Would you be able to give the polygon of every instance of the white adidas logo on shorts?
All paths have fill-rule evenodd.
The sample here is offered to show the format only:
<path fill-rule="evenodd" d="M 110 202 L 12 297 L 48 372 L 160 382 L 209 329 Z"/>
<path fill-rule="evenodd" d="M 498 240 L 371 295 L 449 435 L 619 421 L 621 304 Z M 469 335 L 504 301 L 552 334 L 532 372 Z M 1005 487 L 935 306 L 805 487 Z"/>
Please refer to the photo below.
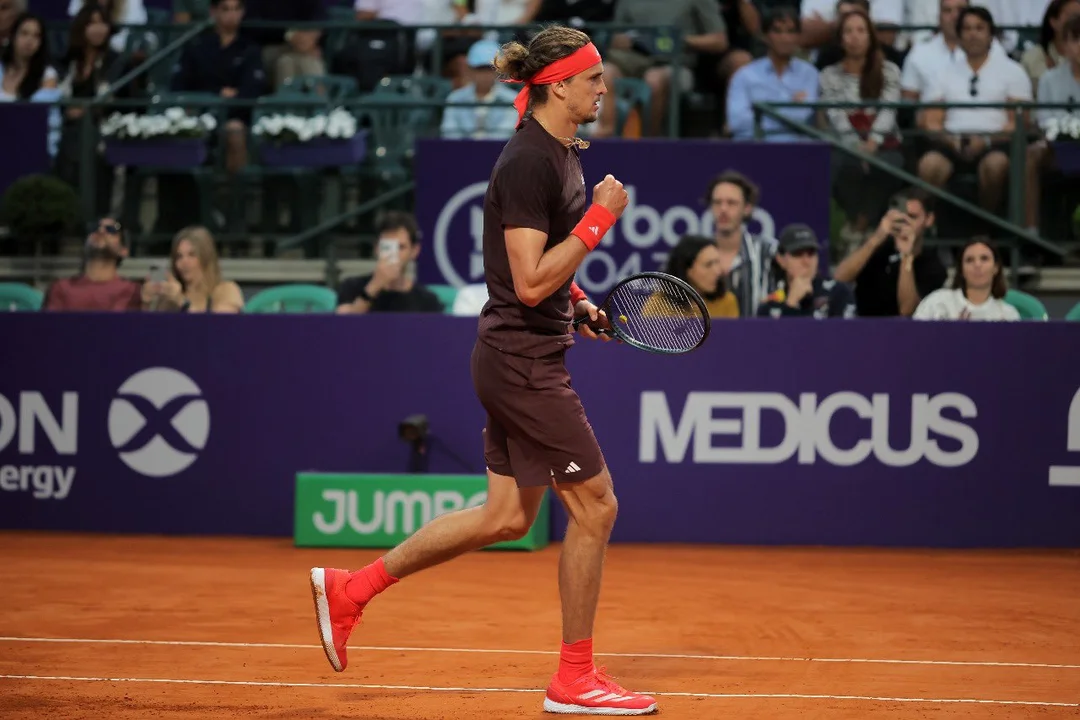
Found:
<path fill-rule="evenodd" d="M 582 470 L 575 462 L 570 462 L 564 472 L 568 474 L 576 472 Z"/>

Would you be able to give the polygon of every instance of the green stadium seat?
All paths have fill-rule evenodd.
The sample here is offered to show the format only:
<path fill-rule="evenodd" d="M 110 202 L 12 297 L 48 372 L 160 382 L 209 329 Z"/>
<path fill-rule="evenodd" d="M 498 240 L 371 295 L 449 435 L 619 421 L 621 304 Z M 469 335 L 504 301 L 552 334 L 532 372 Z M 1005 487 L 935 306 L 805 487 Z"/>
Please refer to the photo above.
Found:
<path fill-rule="evenodd" d="M 0 311 L 12 312 L 21 311 L 37 311 L 41 309 L 44 298 L 44 292 L 25 284 L 12 282 L 13 283 L 0 283 Z"/>
<path fill-rule="evenodd" d="M 290 284 L 271 287 L 257 293 L 245 304 L 244 313 L 333 313 L 337 305 L 337 296 L 334 290 L 324 286 L 305 284 Z"/>
<path fill-rule="evenodd" d="M 1079 302 L 1071 308 L 1065 316 L 1065 321 L 1075 321 L 1080 322 L 1080 302 Z"/>
<path fill-rule="evenodd" d="M 1004 299 L 1006 303 L 1010 304 L 1018 310 L 1022 320 L 1048 321 L 1049 317 L 1046 309 L 1042 302 L 1032 295 L 1015 289 L 1009 289 Z"/>
<path fill-rule="evenodd" d="M 426 285 L 426 287 L 434 293 L 444 305 L 444 312 L 447 314 L 452 314 L 452 310 L 458 291 L 456 287 L 449 285 L 438 284 L 434 285 Z"/>

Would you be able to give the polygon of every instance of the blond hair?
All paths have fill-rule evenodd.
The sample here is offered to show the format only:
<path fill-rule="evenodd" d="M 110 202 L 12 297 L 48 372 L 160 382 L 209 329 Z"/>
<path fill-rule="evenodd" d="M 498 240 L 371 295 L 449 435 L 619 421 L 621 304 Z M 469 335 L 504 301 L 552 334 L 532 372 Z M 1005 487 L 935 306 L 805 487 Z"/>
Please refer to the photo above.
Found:
<path fill-rule="evenodd" d="M 184 285 L 184 281 L 176 269 L 176 264 L 179 246 L 185 240 L 191 243 L 201 266 L 205 288 L 209 296 L 221 281 L 221 274 L 218 254 L 213 236 L 205 226 L 189 226 L 180 230 L 174 238 L 171 251 L 171 268 L 173 275 L 186 293 L 189 289 Z"/>

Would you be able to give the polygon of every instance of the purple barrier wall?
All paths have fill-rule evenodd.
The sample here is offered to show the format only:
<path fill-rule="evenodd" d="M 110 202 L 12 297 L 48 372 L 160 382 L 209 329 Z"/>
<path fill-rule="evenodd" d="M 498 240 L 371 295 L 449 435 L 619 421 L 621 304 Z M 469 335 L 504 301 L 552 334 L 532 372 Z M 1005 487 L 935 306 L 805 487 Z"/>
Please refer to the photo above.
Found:
<path fill-rule="evenodd" d="M 1068 323 L 940 324 L 861 320 L 822 322 L 752 320 L 719 324 L 705 348 L 685 357 L 659 357 L 619 345 L 580 341 L 569 353 L 574 379 L 609 461 L 621 500 L 614 541 L 649 541 L 944 546 L 1079 546 L 1080 527 L 1080 334 Z M 397 437 L 397 422 L 414 413 L 427 413 L 434 437 L 431 472 L 482 472 L 481 413 L 468 376 L 476 320 L 443 316 L 130 316 L 2 314 L 0 322 L 0 527 L 126 532 L 291 535 L 294 474 L 299 471 L 406 472 L 409 450 Z M 556 512 L 555 531 L 561 533 L 565 518 Z"/>
<path fill-rule="evenodd" d="M 722 171 L 733 168 L 747 175 L 762 189 L 761 207 L 756 209 L 749 229 L 775 235 L 788 223 L 803 222 L 814 228 L 825 247 L 828 235 L 830 171 L 828 146 L 816 144 L 723 143 L 704 141 L 632 140 L 604 139 L 581 152 L 589 199 L 594 185 L 610 172 L 625 185 L 631 201 L 616 227 L 606 235 L 599 248 L 587 256 L 575 280 L 590 294 L 603 294 L 619 280 L 635 271 L 661 269 L 670 250 L 684 234 L 713 234 L 713 219 L 704 198 L 709 182 Z M 419 140 L 416 149 L 416 213 L 426 243 L 417 264 L 422 282 L 459 285 L 482 281 L 482 204 L 491 170 L 505 142 L 498 141 Z"/>
<path fill-rule="evenodd" d="M 48 113 L 51 106 L 47 104 L 18 102 L 19 103 L 0 103 L 0 138 L 18 138 L 18 142 L 6 142 L 0 165 L 0 196 L 4 193 L 11 184 L 23 176 L 39 173 L 48 173 L 51 169 L 51 160 L 48 153 Z"/>

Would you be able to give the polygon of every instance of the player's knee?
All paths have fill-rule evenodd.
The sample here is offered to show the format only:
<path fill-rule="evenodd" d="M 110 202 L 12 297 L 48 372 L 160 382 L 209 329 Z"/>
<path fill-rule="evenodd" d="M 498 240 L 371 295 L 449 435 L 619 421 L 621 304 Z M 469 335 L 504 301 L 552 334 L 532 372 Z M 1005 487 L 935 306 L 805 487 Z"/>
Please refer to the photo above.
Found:
<path fill-rule="evenodd" d="M 609 532 L 614 525 L 618 512 L 618 502 L 614 491 L 609 485 L 603 492 L 584 496 L 581 508 L 576 519 L 582 525 L 604 533 Z"/>
<path fill-rule="evenodd" d="M 528 533 L 531 524 L 529 519 L 520 507 L 510 513 L 505 511 L 492 517 L 488 524 L 488 534 L 492 542 L 514 541 L 522 538 Z"/>

